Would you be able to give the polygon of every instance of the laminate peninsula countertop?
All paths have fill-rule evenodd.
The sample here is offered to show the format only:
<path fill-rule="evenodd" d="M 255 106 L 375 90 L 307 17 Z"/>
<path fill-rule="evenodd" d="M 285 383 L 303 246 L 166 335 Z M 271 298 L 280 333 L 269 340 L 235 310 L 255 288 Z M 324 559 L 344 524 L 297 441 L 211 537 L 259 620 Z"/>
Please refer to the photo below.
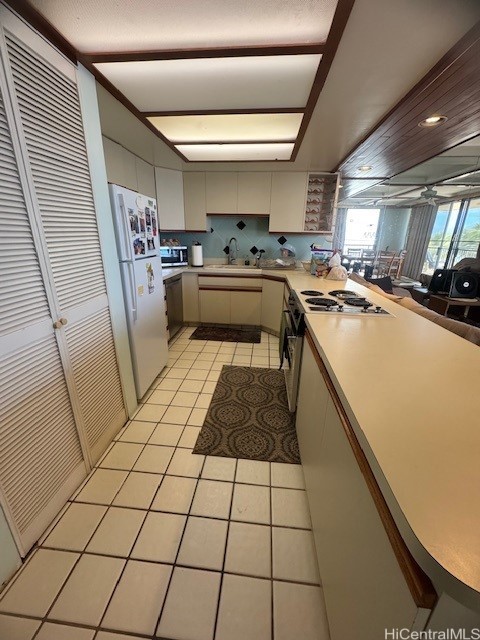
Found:
<path fill-rule="evenodd" d="M 251 269 L 252 275 L 274 276 L 285 280 L 292 290 L 312 288 L 322 291 L 346 288 L 357 291 L 390 312 L 392 316 L 351 316 L 310 312 L 306 316 L 307 327 L 321 356 L 402 536 L 415 559 L 431 579 L 439 595 L 444 592 L 480 614 L 480 349 L 475 345 L 388 299 L 352 281 L 342 282 L 316 278 L 301 270 L 290 271 Z M 238 275 L 248 270 L 196 268 L 187 271 L 207 274 Z"/>
<path fill-rule="evenodd" d="M 480 349 L 475 345 L 395 303 L 348 280 L 348 288 L 363 294 L 392 313 L 392 317 L 307 314 L 306 323 L 402 536 L 414 557 L 433 582 L 439 595 L 443 592 L 480 613 L 480 429 L 479 406 L 480 378 Z"/>

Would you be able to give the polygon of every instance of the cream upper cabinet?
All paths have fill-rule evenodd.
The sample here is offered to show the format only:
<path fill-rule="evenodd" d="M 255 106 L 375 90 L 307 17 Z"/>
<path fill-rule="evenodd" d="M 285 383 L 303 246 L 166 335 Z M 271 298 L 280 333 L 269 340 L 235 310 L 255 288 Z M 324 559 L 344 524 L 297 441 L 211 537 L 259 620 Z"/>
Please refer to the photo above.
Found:
<path fill-rule="evenodd" d="M 137 178 L 137 188 L 138 192 L 149 197 L 156 198 L 155 177 L 154 167 L 150 164 L 139 157 L 135 157 L 135 162 Z"/>
<path fill-rule="evenodd" d="M 237 210 L 239 214 L 270 214 L 270 208 L 272 174 L 269 172 L 240 172 L 238 175 L 238 201 Z"/>
<path fill-rule="evenodd" d="M 304 232 L 306 202 L 308 182 L 308 174 L 305 172 L 277 172 L 272 174 L 272 182 L 270 212 L 269 229 L 270 232 Z"/>
<path fill-rule="evenodd" d="M 109 182 L 116 184 L 135 191 L 138 191 L 138 183 L 136 161 L 136 157 L 119 144 L 105 137 L 102 138 L 107 174 L 107 178 Z"/>
<path fill-rule="evenodd" d="M 184 172 L 183 177 L 184 203 L 185 229 L 188 231 L 206 231 L 206 174 L 203 172 Z"/>
<path fill-rule="evenodd" d="M 238 210 L 238 174 L 235 172 L 206 172 L 206 207 L 207 213 L 220 214 L 236 214 Z"/>
<path fill-rule="evenodd" d="M 183 187 L 183 176 L 181 171 L 174 170 L 155 167 L 155 175 L 157 198 L 157 203 L 159 218 L 159 226 L 161 231 L 176 231 L 185 230 L 184 202 Z"/>

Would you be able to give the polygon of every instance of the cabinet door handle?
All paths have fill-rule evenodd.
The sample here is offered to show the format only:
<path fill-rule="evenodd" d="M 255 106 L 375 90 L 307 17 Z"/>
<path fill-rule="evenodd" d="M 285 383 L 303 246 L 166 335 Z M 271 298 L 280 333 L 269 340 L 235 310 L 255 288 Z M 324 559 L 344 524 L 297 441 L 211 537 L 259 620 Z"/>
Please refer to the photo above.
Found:
<path fill-rule="evenodd" d="M 68 322 L 67 318 L 63 318 L 65 317 L 61 318 L 60 317 L 59 323 L 60 321 L 61 325 L 66 325 Z"/>

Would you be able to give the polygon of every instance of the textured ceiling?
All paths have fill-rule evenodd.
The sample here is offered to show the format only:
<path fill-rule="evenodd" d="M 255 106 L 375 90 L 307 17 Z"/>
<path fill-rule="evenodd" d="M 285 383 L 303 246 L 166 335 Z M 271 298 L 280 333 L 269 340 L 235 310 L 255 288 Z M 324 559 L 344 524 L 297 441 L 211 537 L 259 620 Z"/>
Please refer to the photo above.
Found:
<path fill-rule="evenodd" d="M 78 50 L 84 53 L 103 52 L 137 51 L 165 49 L 304 43 L 318 43 L 326 40 L 338 0 L 216 0 L 60 0 L 31 0 L 30 4 L 42 13 L 64 36 Z"/>

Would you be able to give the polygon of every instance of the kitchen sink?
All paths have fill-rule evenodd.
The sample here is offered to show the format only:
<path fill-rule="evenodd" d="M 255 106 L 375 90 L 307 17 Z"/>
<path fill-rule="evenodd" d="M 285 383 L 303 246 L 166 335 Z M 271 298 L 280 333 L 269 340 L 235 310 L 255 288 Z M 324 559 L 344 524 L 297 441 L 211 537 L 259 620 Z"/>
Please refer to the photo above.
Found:
<path fill-rule="evenodd" d="M 218 265 L 208 265 L 203 268 L 208 269 L 238 269 L 256 269 L 257 267 L 253 265 L 242 265 L 230 264 L 224 265 L 226 264 L 222 264 Z"/>

